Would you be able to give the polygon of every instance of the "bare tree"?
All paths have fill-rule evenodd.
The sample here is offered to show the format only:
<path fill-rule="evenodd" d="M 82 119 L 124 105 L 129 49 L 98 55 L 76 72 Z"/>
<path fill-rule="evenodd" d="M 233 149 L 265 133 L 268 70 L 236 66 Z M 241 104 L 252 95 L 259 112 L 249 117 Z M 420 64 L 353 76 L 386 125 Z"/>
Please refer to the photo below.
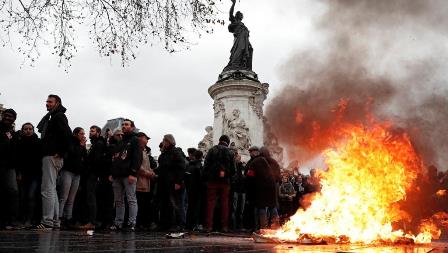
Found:
<path fill-rule="evenodd" d="M 200 35 L 205 32 L 212 33 L 212 24 L 224 24 L 224 21 L 217 18 L 218 11 L 214 0 L 0 0 L 0 41 L 3 46 L 19 44 L 17 49 L 31 64 L 40 56 L 39 49 L 43 46 L 51 47 L 52 53 L 59 56 L 59 65 L 70 66 L 70 61 L 77 52 L 76 40 L 79 32 L 88 29 L 89 35 L 101 55 L 105 56 L 120 55 L 123 66 L 135 57 L 134 50 L 142 45 L 162 41 L 165 48 L 168 52 L 189 48 L 192 34 Z"/>

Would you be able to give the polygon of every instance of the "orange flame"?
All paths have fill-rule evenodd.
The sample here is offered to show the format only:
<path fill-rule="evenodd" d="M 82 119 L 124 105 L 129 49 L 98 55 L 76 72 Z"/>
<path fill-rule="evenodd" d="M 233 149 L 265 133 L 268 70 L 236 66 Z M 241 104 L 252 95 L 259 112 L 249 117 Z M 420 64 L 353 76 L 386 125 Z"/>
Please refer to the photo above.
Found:
<path fill-rule="evenodd" d="M 436 194 L 437 196 L 442 197 L 447 195 L 447 190 L 443 189 L 439 190 L 436 192 Z"/>
<path fill-rule="evenodd" d="M 408 234 L 401 230 L 393 230 L 392 223 L 405 219 L 406 215 L 400 208 L 398 202 L 406 198 L 406 192 L 412 185 L 423 165 L 406 134 L 393 132 L 387 124 L 374 124 L 370 127 L 352 124 L 346 124 L 334 131 L 339 140 L 323 153 L 329 171 L 323 172 L 321 181 L 322 187 L 321 192 L 314 195 L 311 204 L 306 210 L 300 208 L 281 229 L 265 234 L 264 236 L 282 241 L 298 242 L 305 235 L 314 238 L 331 238 L 335 242 L 363 243 L 367 244 L 379 242 L 399 242 L 408 239 L 417 243 L 428 243 L 440 232 L 434 224 L 426 220 L 420 227 L 420 234 L 416 235 Z"/>

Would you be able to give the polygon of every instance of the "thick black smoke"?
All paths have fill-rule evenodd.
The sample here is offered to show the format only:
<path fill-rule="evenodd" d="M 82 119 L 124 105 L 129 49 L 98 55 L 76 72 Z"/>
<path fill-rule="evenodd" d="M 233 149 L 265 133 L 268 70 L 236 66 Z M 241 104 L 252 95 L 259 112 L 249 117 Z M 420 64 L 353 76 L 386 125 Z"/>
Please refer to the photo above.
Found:
<path fill-rule="evenodd" d="M 448 63 L 448 1 L 442 0 L 333 0 L 324 2 L 328 9 L 315 25 L 316 31 L 326 34 L 326 41 L 316 48 L 299 50 L 282 68 L 281 75 L 285 87 L 272 101 L 266 109 L 267 117 L 273 129 L 288 152 L 289 158 L 305 161 L 320 151 L 325 145 L 311 147 L 307 146 L 317 123 L 322 131 L 330 128 L 337 116 L 334 112 L 342 99 L 347 102 L 346 112 L 343 117 L 350 122 L 361 122 L 366 120 L 367 110 L 382 120 L 390 120 L 398 127 L 409 133 L 416 148 L 423 158 L 426 165 L 434 164 L 441 169 L 448 170 L 448 90 L 447 75 Z"/>

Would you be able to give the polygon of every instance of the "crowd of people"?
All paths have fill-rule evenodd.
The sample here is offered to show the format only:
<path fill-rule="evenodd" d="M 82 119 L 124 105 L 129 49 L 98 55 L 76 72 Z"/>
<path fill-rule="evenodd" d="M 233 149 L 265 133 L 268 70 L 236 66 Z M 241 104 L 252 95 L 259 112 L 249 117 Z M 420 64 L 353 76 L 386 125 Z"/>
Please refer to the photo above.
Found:
<path fill-rule="evenodd" d="M 210 232 L 215 231 L 257 230 L 262 228 L 277 227 L 300 207 L 303 195 L 321 190 L 316 170 L 311 170 L 310 176 L 304 176 L 299 173 L 282 172 L 280 166 L 271 156 L 268 148 L 252 146 L 249 150 L 251 159 L 244 164 L 237 150 L 229 148 L 230 138 L 223 134 L 219 139 L 219 144 L 211 148 L 206 155 L 194 148 L 188 148 L 186 155 L 177 145 L 173 135 L 166 134 L 159 146 L 161 155 L 155 160 L 147 143 L 151 138 L 143 132 L 137 132 L 134 122 L 128 118 L 123 121 L 121 129 L 106 135 L 96 124 L 85 130 L 80 127 L 70 128 L 60 96 L 49 95 L 46 102 L 47 113 L 35 128 L 32 123 L 24 123 L 19 130 L 15 131 L 16 112 L 12 109 L 3 110 L 0 125 L 0 198 L 5 205 L 0 211 L 0 229 L 28 229 L 41 230 L 64 229 L 104 229 L 126 231 L 181 231 L 190 230 Z M 87 130 L 91 145 L 87 144 Z"/>

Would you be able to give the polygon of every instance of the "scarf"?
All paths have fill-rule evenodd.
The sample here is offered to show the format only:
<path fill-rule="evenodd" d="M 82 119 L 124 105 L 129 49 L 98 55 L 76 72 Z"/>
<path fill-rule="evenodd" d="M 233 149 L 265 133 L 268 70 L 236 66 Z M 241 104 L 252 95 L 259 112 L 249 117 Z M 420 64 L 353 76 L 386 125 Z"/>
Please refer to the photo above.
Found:
<path fill-rule="evenodd" d="M 42 140 L 45 136 L 47 132 L 48 125 L 52 114 L 56 112 L 56 111 L 60 111 L 65 113 L 66 109 L 60 104 L 54 108 L 45 115 L 38 124 L 37 127 L 39 133 L 41 133 L 41 138 Z"/>
<path fill-rule="evenodd" d="M 41 133 L 41 138 L 43 139 L 45 137 L 47 130 L 49 121 L 51 116 L 52 111 L 49 111 L 40 121 L 37 126 L 38 132 Z"/>

